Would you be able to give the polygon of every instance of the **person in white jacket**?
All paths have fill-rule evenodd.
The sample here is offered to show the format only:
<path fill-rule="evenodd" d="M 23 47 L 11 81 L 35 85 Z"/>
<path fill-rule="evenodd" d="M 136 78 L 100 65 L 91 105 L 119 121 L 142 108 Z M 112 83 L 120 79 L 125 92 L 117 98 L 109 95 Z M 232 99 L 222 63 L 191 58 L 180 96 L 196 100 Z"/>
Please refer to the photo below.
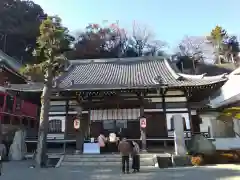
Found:
<path fill-rule="evenodd" d="M 102 153 L 106 152 L 106 140 L 105 136 L 101 133 L 98 137 L 98 142 L 100 149 L 100 153 Z"/>

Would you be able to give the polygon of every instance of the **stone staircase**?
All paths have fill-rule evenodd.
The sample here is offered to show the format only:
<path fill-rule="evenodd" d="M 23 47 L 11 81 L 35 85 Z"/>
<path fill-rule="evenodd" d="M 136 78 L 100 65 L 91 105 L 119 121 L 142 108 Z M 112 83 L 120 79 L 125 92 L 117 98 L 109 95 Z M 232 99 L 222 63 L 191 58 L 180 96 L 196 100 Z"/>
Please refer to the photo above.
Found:
<path fill-rule="evenodd" d="M 121 162 L 121 158 L 120 154 L 101 154 L 95 155 L 91 154 L 82 154 L 80 155 L 65 155 L 60 163 L 61 168 L 62 167 L 67 166 L 120 166 Z M 141 167 L 145 167 L 154 166 L 156 162 L 154 160 L 155 154 L 151 154 L 145 153 L 147 154 L 141 154 L 140 157 L 140 161 Z M 132 161 L 130 157 L 130 165 Z"/>

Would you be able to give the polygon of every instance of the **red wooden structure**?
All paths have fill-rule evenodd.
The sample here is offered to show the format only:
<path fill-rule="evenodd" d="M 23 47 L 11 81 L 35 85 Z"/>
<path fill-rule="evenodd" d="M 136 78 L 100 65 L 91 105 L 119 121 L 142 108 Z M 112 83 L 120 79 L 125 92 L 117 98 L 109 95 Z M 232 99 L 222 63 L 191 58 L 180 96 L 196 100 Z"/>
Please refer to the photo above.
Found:
<path fill-rule="evenodd" d="M 38 123 L 37 117 L 38 115 L 38 106 L 36 105 L 21 99 L 19 97 L 15 96 L 3 91 L 0 91 L 0 119 L 1 123 L 3 126 L 3 133 L 13 128 L 15 129 L 16 127 L 23 126 L 28 130 L 32 129 L 36 129 L 37 131 Z"/>

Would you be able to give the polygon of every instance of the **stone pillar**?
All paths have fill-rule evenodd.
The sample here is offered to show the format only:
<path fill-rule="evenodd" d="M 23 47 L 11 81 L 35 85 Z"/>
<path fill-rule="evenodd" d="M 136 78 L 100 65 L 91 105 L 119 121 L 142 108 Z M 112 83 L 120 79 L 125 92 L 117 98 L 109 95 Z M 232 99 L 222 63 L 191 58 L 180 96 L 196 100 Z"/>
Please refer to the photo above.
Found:
<path fill-rule="evenodd" d="M 186 152 L 185 141 L 184 134 L 183 117 L 180 115 L 175 115 L 173 116 L 174 126 L 174 134 L 175 150 L 175 155 L 182 156 L 186 155 L 187 150 Z"/>
<path fill-rule="evenodd" d="M 240 120 L 233 118 L 233 127 L 235 134 L 236 137 L 239 137 L 240 133 Z"/>
<path fill-rule="evenodd" d="M 214 138 L 216 135 L 217 122 L 216 118 L 210 118 L 209 121 L 210 135 L 211 138 Z"/>

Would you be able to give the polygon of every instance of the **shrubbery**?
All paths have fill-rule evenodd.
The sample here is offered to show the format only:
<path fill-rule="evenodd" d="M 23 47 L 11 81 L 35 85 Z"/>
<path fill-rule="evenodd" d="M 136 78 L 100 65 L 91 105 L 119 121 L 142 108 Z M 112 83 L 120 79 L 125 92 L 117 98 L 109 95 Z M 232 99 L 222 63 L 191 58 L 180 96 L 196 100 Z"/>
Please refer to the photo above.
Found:
<path fill-rule="evenodd" d="M 191 162 L 193 166 L 199 166 L 204 164 L 204 160 L 202 156 L 200 155 L 196 156 L 192 156 L 191 158 Z"/>
<path fill-rule="evenodd" d="M 211 164 L 221 164 L 236 163 L 240 163 L 240 158 L 237 152 L 231 151 L 233 152 L 218 151 L 212 155 L 202 155 L 198 154 L 192 155 L 191 160 L 193 166 L 197 166 Z"/>

